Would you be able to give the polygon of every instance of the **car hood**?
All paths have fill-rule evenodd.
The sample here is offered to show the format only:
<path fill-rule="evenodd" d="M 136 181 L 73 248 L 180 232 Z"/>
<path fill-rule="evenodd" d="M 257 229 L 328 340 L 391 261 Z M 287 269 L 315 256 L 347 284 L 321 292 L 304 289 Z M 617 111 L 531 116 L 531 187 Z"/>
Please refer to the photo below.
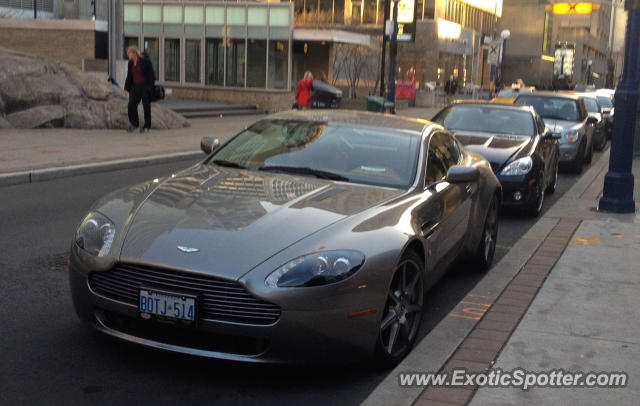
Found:
<path fill-rule="evenodd" d="M 168 179 L 158 186 L 138 208 L 128 228 L 120 254 L 120 262 L 150 263 L 163 266 L 193 270 L 234 279 L 239 278 L 254 267 L 278 252 L 307 236 L 336 222 L 401 194 L 401 190 L 335 182 L 306 177 L 200 165 Z"/>
<path fill-rule="evenodd" d="M 554 133 L 560 134 L 571 129 L 576 129 L 581 124 L 573 121 L 568 121 L 555 119 L 543 118 L 545 125 Z"/>
<path fill-rule="evenodd" d="M 491 163 L 492 168 L 495 172 L 511 160 L 527 154 L 534 139 L 533 137 L 502 134 L 494 134 L 481 132 L 459 131 L 455 131 L 454 135 L 467 149 L 484 157 Z"/>

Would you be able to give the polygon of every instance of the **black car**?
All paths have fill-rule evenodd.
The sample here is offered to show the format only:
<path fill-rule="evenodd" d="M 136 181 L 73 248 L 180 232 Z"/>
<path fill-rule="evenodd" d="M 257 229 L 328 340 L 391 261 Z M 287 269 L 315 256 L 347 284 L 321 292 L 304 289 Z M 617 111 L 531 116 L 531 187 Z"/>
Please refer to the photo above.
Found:
<path fill-rule="evenodd" d="M 464 101 L 455 103 L 442 110 L 432 119 L 451 131 L 459 142 L 463 144 L 466 148 L 483 156 L 489 161 L 494 172 L 503 186 L 503 206 L 524 208 L 529 215 L 538 216 L 542 209 L 545 193 L 553 193 L 556 187 L 558 174 L 559 152 L 558 136 L 549 130 L 533 107 L 481 102 Z"/>

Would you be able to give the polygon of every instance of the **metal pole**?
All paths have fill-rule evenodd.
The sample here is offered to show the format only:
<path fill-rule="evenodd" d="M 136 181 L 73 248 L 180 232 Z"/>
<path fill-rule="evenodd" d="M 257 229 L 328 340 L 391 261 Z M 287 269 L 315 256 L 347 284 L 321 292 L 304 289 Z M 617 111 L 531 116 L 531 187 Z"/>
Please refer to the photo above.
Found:
<path fill-rule="evenodd" d="M 609 170 L 605 177 L 603 196 L 599 202 L 599 210 L 621 213 L 635 213 L 635 203 L 633 198 L 634 180 L 632 169 L 634 136 L 636 125 L 636 117 L 638 105 L 640 82 L 640 0 L 626 0 L 625 8 L 628 12 L 625 47 L 625 61 L 623 75 L 615 94 L 616 111 L 611 142 Z"/>
<path fill-rule="evenodd" d="M 108 72 L 110 77 L 116 78 L 116 69 L 117 71 L 116 62 L 117 58 L 116 53 L 116 29 L 115 4 L 116 0 L 109 0 L 108 25 Z"/>
<path fill-rule="evenodd" d="M 392 114 L 395 114 L 396 109 L 395 106 L 396 84 L 395 83 L 396 79 L 397 53 L 397 42 L 398 26 L 397 22 L 398 14 L 398 0 L 390 0 L 393 1 L 393 31 L 391 39 L 390 50 L 390 55 L 389 78 L 388 76 L 389 84 L 389 90 L 387 100 L 394 103 Z"/>
<path fill-rule="evenodd" d="M 496 68 L 496 64 L 491 63 L 490 80 L 490 93 L 489 98 L 492 98 L 495 91 Z M 493 26 L 492 45 L 496 39 L 497 35 L 497 2 L 494 7 L 494 22 Z"/>
<path fill-rule="evenodd" d="M 385 92 L 385 77 L 386 55 L 386 46 L 387 42 L 386 27 L 386 22 L 389 18 L 389 1 L 393 0 L 387 0 L 383 2 L 383 16 L 382 39 L 381 61 L 380 76 L 380 96 L 384 98 Z"/>
<path fill-rule="evenodd" d="M 33 0 L 33 5 L 34 19 L 37 19 L 37 0 Z"/>

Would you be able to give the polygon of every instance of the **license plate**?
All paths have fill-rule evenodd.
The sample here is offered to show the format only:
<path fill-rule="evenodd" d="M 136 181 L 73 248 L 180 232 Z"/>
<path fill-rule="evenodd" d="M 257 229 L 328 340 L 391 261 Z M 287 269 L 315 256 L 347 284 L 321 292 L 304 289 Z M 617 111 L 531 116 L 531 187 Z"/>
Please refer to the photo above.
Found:
<path fill-rule="evenodd" d="M 141 317 L 145 319 L 149 319 L 153 317 L 172 320 L 183 320 L 189 322 L 195 321 L 196 305 L 196 297 L 174 293 L 165 292 L 149 289 L 140 289 L 139 298 L 139 309 Z"/>

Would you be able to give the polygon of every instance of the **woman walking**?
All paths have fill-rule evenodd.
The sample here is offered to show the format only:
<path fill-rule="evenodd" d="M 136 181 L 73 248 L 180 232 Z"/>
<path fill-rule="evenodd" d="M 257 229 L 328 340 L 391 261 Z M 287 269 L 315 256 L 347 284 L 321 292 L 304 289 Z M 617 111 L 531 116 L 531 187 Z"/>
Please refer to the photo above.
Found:
<path fill-rule="evenodd" d="M 141 133 L 149 132 L 151 125 L 151 96 L 155 83 L 155 74 L 151 62 L 146 58 L 142 56 L 139 50 L 136 46 L 129 46 L 127 49 L 127 54 L 129 61 L 127 75 L 125 83 L 125 90 L 129 93 L 128 116 L 130 125 L 127 131 L 132 132 L 139 127 L 138 105 L 142 100 L 144 115 L 144 125 L 140 130 Z"/>
<path fill-rule="evenodd" d="M 299 81 L 296 93 L 296 101 L 299 108 L 304 109 L 309 109 L 311 105 L 311 96 L 313 84 L 313 76 L 310 71 L 306 71 L 303 78 Z"/>

